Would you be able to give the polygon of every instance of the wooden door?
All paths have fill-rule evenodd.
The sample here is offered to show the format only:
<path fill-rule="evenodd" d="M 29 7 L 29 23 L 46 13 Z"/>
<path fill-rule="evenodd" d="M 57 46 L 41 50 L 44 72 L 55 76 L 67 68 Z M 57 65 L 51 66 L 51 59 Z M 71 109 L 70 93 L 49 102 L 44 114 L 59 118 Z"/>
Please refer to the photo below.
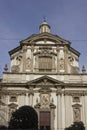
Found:
<path fill-rule="evenodd" d="M 48 111 L 41 111 L 40 114 L 40 130 L 50 130 L 50 117 L 51 119 L 50 112 Z"/>

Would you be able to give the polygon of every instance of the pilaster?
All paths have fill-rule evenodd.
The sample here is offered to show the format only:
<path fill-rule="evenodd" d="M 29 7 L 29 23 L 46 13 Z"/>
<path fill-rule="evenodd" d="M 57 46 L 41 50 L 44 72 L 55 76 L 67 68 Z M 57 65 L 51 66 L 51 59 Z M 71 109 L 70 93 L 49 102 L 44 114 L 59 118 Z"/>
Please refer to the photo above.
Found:
<path fill-rule="evenodd" d="M 64 47 L 64 60 L 65 58 L 64 63 L 64 68 L 66 74 L 68 71 L 68 58 L 67 57 L 68 49 L 65 45 Z"/>
<path fill-rule="evenodd" d="M 60 69 L 59 62 L 59 51 L 60 49 L 58 45 L 56 49 L 57 53 L 57 72 L 59 72 L 59 67 Z"/>
<path fill-rule="evenodd" d="M 23 72 L 27 71 L 26 70 L 26 58 L 27 46 L 25 44 L 22 49 L 23 51 L 23 60 L 22 58 L 23 66 Z"/>

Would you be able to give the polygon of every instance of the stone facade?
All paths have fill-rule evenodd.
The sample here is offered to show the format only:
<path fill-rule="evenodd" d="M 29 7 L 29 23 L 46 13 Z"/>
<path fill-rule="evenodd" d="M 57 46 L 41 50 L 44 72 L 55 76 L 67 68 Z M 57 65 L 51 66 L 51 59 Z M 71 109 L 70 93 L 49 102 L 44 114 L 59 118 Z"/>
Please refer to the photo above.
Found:
<path fill-rule="evenodd" d="M 32 35 L 26 39 L 21 41 L 19 46 L 9 52 L 11 60 L 10 72 L 8 72 L 6 68 L 0 81 L 0 120 L 1 124 L 3 124 L 7 125 L 13 111 L 21 106 L 25 105 L 29 105 L 35 108 L 38 114 L 38 125 L 39 129 L 60 130 L 71 125 L 74 121 L 83 121 L 86 127 L 87 123 L 87 75 L 85 71 L 84 70 L 81 74 L 79 71 L 79 58 L 80 54 L 78 51 L 71 47 L 71 43 L 68 41 L 63 39 L 56 35 L 51 34 L 50 31 L 50 27 L 46 21 L 44 21 L 40 26 L 40 32 L 41 33 Z"/>

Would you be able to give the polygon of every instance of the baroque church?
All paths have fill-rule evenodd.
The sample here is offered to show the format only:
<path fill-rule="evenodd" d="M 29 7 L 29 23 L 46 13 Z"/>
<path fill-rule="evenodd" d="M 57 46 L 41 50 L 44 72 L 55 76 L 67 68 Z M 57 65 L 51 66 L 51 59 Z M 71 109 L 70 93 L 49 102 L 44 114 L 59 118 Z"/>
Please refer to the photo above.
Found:
<path fill-rule="evenodd" d="M 71 42 L 62 38 L 57 35 L 51 34 L 50 31 L 51 29 L 49 24 L 44 20 L 40 26 L 39 27 L 39 32 L 38 34 L 34 34 L 25 39 L 21 41 L 20 42 L 19 46 L 10 51 L 9 52 L 11 62 L 10 67 L 10 71 L 8 71 L 8 68 L 6 64 L 4 70 L 2 77 L 2 79 L 0 79 L 0 125 L 8 125 L 12 112 L 13 112 L 20 107 L 26 105 L 32 106 L 37 112 L 38 116 L 38 129 L 45 130 L 63 130 L 74 122 L 77 122 L 82 121 L 86 127 L 87 123 L 87 76 L 86 71 L 84 66 L 83 65 L 82 72 L 80 72 L 79 65 L 79 58 L 80 54 L 78 51 L 71 47 Z"/>

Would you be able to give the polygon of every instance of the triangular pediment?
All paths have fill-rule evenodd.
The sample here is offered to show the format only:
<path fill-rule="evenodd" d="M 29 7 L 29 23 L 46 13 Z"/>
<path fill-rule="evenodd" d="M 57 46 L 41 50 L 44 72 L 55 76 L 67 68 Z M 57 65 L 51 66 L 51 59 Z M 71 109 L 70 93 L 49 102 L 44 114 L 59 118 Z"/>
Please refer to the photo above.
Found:
<path fill-rule="evenodd" d="M 50 33 L 45 32 L 45 33 L 38 34 L 32 35 L 29 37 L 25 39 L 20 42 L 22 44 L 31 44 L 36 42 L 42 40 L 46 39 L 52 41 L 56 44 L 58 43 L 59 44 L 70 44 L 70 42 L 56 35 L 54 35 Z"/>
<path fill-rule="evenodd" d="M 34 80 L 27 82 L 28 85 L 37 86 L 37 85 L 40 86 L 40 85 L 45 86 L 45 85 L 50 86 L 56 86 L 54 87 L 59 86 L 65 85 L 64 84 L 64 83 L 60 81 L 46 75 L 44 76 L 43 76 L 39 78 L 34 79 Z"/>

